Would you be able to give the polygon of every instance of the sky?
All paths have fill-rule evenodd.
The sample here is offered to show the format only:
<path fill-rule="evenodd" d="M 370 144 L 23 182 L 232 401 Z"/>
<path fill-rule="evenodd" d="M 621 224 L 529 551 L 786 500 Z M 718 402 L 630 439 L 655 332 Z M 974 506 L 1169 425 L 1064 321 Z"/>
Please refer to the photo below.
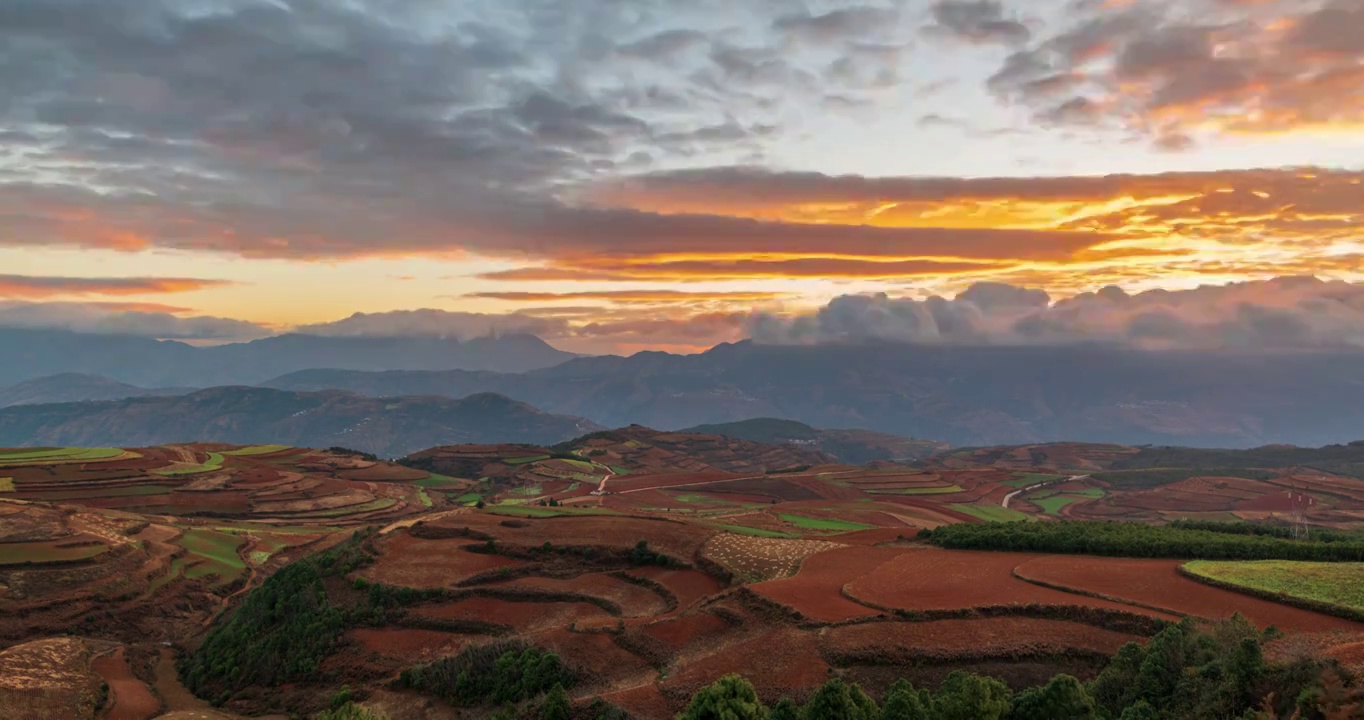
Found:
<path fill-rule="evenodd" d="M 1364 0 L 314 0 L 8 0 L 0 5 L 0 324 L 224 342 L 293 331 L 353 335 L 536 333 L 562 348 L 581 352 L 694 351 L 745 337 L 790 343 L 867 336 L 928 340 L 1105 337 L 1159 346 L 1364 343 Z"/>

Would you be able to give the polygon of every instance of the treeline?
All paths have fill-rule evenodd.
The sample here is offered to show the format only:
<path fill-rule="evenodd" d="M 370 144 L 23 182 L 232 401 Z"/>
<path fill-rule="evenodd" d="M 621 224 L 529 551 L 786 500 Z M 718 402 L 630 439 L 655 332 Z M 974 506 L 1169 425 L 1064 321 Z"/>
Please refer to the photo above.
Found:
<path fill-rule="evenodd" d="M 763 704 L 752 685 L 736 674 L 725 677 L 698 692 L 677 720 L 1187 720 L 1193 718 L 1241 718 L 1247 720 L 1274 720 L 1292 715 L 1299 718 L 1347 718 L 1355 700 L 1332 668 L 1307 660 L 1285 665 L 1270 665 L 1264 660 L 1259 631 L 1238 615 L 1201 632 L 1191 620 L 1169 625 L 1144 646 L 1127 643 L 1092 682 L 1084 683 L 1069 675 L 1058 675 L 1045 685 L 1014 693 L 1002 681 L 961 671 L 952 672 L 935 692 L 916 687 L 901 679 L 878 703 L 855 684 L 831 679 L 802 704 L 784 698 L 770 708 Z"/>
<path fill-rule="evenodd" d="M 444 591 L 396 588 L 355 580 L 352 589 L 363 592 L 357 600 L 340 606 L 331 602 L 324 582 L 330 578 L 339 578 L 373 561 L 361 545 L 368 534 L 362 531 L 336 546 L 288 565 L 245 596 L 243 603 L 215 625 L 201 645 L 180 663 L 180 677 L 190 691 L 221 705 L 239 691 L 255 686 L 273 687 L 288 682 L 315 679 L 321 663 L 335 650 L 345 630 L 356 625 L 385 625 L 396 608 L 440 597 Z"/>
<path fill-rule="evenodd" d="M 1274 445 L 1242 450 L 1189 448 L 1181 447 L 1145 447 L 1135 454 L 1117 461 L 1110 469 L 1115 470 L 1150 468 L 1191 468 L 1200 470 L 1202 475 L 1211 475 L 1213 469 L 1238 468 L 1248 469 L 1304 467 L 1364 479 L 1364 440 L 1346 444 L 1330 445 L 1318 448 L 1307 448 Z"/>
<path fill-rule="evenodd" d="M 942 548 L 1019 551 L 1153 558 L 1252 560 L 1267 559 L 1317 561 L 1364 561 L 1364 538 L 1358 535 L 1335 533 L 1299 540 L 1285 538 L 1276 531 L 1251 532 L 1241 523 L 1178 523 L 1162 525 L 1109 521 L 1078 521 L 1044 522 L 1021 521 L 1005 523 L 956 524 L 920 531 L 919 536 Z"/>
<path fill-rule="evenodd" d="M 521 641 L 506 641 L 472 647 L 455 656 L 443 658 L 426 665 L 404 670 L 399 677 L 398 686 L 433 694 L 456 706 L 521 703 L 557 689 L 556 696 L 572 685 L 576 678 L 555 653 L 545 651 Z"/>

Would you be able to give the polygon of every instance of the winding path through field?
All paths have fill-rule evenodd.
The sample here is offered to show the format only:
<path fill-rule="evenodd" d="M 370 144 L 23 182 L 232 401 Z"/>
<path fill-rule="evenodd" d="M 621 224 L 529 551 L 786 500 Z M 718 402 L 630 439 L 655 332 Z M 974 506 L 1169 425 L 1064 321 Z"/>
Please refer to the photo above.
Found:
<path fill-rule="evenodd" d="M 1014 497 L 1022 493 L 1044 487 L 1048 485 L 1089 479 L 1091 475 L 1082 475 L 1078 476 L 1072 476 L 1065 478 L 1047 481 L 1043 482 L 1020 489 L 1007 494 L 1003 499 L 1001 504 L 1003 509 L 1008 509 L 1011 501 Z"/>

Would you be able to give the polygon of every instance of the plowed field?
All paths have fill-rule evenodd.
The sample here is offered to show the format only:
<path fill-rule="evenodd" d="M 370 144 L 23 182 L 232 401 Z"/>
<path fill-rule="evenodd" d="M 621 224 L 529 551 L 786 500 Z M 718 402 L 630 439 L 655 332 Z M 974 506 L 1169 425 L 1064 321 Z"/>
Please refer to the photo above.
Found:
<path fill-rule="evenodd" d="M 879 567 L 876 572 L 865 575 L 846 585 L 847 594 L 856 600 L 875 606 L 909 610 L 942 610 L 1009 605 L 1080 605 L 1154 616 L 1173 621 L 1178 618 L 1167 614 L 1037 586 L 1015 578 L 1011 573 L 1015 567 L 1039 556 L 1019 553 L 917 549 L 902 554 Z"/>
<path fill-rule="evenodd" d="M 756 584 L 751 588 L 763 596 L 794 609 L 806 617 L 817 621 L 834 622 L 877 615 L 879 611 L 849 600 L 842 595 L 844 585 L 875 570 L 883 564 L 905 553 L 918 551 L 889 548 L 858 547 L 841 547 L 813 555 L 803 562 L 798 573 L 793 577 Z"/>
<path fill-rule="evenodd" d="M 432 540 L 415 538 L 405 532 L 394 532 L 379 542 L 382 554 L 376 563 L 360 571 L 360 575 L 373 582 L 423 589 L 448 587 L 456 583 L 487 571 L 524 565 L 521 561 L 497 555 L 468 552 L 460 549 L 462 542 L 458 540 Z"/>
<path fill-rule="evenodd" d="M 1113 655 L 1124 643 L 1144 641 L 1142 637 L 1067 621 L 1026 618 L 999 617 L 979 619 L 955 619 L 925 622 L 876 622 L 829 628 L 821 635 L 821 645 L 833 656 L 850 660 L 876 658 L 882 662 L 910 663 L 926 660 L 936 661 L 1017 658 L 1073 652 L 1079 650 L 1102 655 Z"/>
<path fill-rule="evenodd" d="M 1300 609 L 1199 583 L 1178 573 L 1181 560 L 1109 558 L 1082 556 L 1045 556 L 1018 565 L 1019 575 L 1052 584 L 1134 601 L 1206 618 L 1223 618 L 1238 612 L 1261 627 L 1273 625 L 1284 631 L 1362 630 L 1364 624 Z"/>

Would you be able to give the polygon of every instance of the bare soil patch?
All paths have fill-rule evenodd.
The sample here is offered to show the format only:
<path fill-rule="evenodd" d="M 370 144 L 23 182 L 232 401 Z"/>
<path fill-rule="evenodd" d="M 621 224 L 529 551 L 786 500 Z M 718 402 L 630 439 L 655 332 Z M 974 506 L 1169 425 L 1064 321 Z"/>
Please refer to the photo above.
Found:
<path fill-rule="evenodd" d="M 892 548 L 856 547 L 839 547 L 807 557 L 796 576 L 753 585 L 752 590 L 767 598 L 793 609 L 809 619 L 826 622 L 835 622 L 881 614 L 879 611 L 852 601 L 843 596 L 842 589 L 847 584 L 906 552 L 918 552 Z"/>
<path fill-rule="evenodd" d="M 1179 574 L 1180 560 L 1115 558 L 1082 556 L 1045 556 L 1018 565 L 1018 575 L 1056 585 L 1121 598 L 1206 618 L 1223 618 L 1238 612 L 1261 627 L 1272 625 L 1287 631 L 1364 630 L 1364 624 L 1300 609 L 1203 584 Z"/>
<path fill-rule="evenodd" d="M 830 628 L 821 635 L 821 644 L 829 655 L 849 663 L 860 662 L 911 664 L 917 661 L 978 660 L 1066 654 L 1080 652 L 1096 655 L 1113 655 L 1124 643 L 1145 641 L 1143 637 L 1061 620 L 998 617 L 974 619 L 953 619 L 925 622 L 888 622 L 866 623 Z"/>
<path fill-rule="evenodd" d="M 134 676 L 126 660 L 124 647 L 119 647 L 113 652 L 94 659 L 91 664 L 91 668 L 102 677 L 109 689 L 109 709 L 104 716 L 104 720 L 147 720 L 155 716 L 161 708 L 161 704 L 144 682 Z"/>
<path fill-rule="evenodd" d="M 476 575 L 501 568 L 517 568 L 527 563 L 499 555 L 469 552 L 460 548 L 473 542 L 465 539 L 444 539 L 436 540 L 416 538 L 404 531 L 389 534 L 378 541 L 381 554 L 376 563 L 361 570 L 359 574 L 371 581 L 389 585 L 422 589 L 447 587 Z"/>

